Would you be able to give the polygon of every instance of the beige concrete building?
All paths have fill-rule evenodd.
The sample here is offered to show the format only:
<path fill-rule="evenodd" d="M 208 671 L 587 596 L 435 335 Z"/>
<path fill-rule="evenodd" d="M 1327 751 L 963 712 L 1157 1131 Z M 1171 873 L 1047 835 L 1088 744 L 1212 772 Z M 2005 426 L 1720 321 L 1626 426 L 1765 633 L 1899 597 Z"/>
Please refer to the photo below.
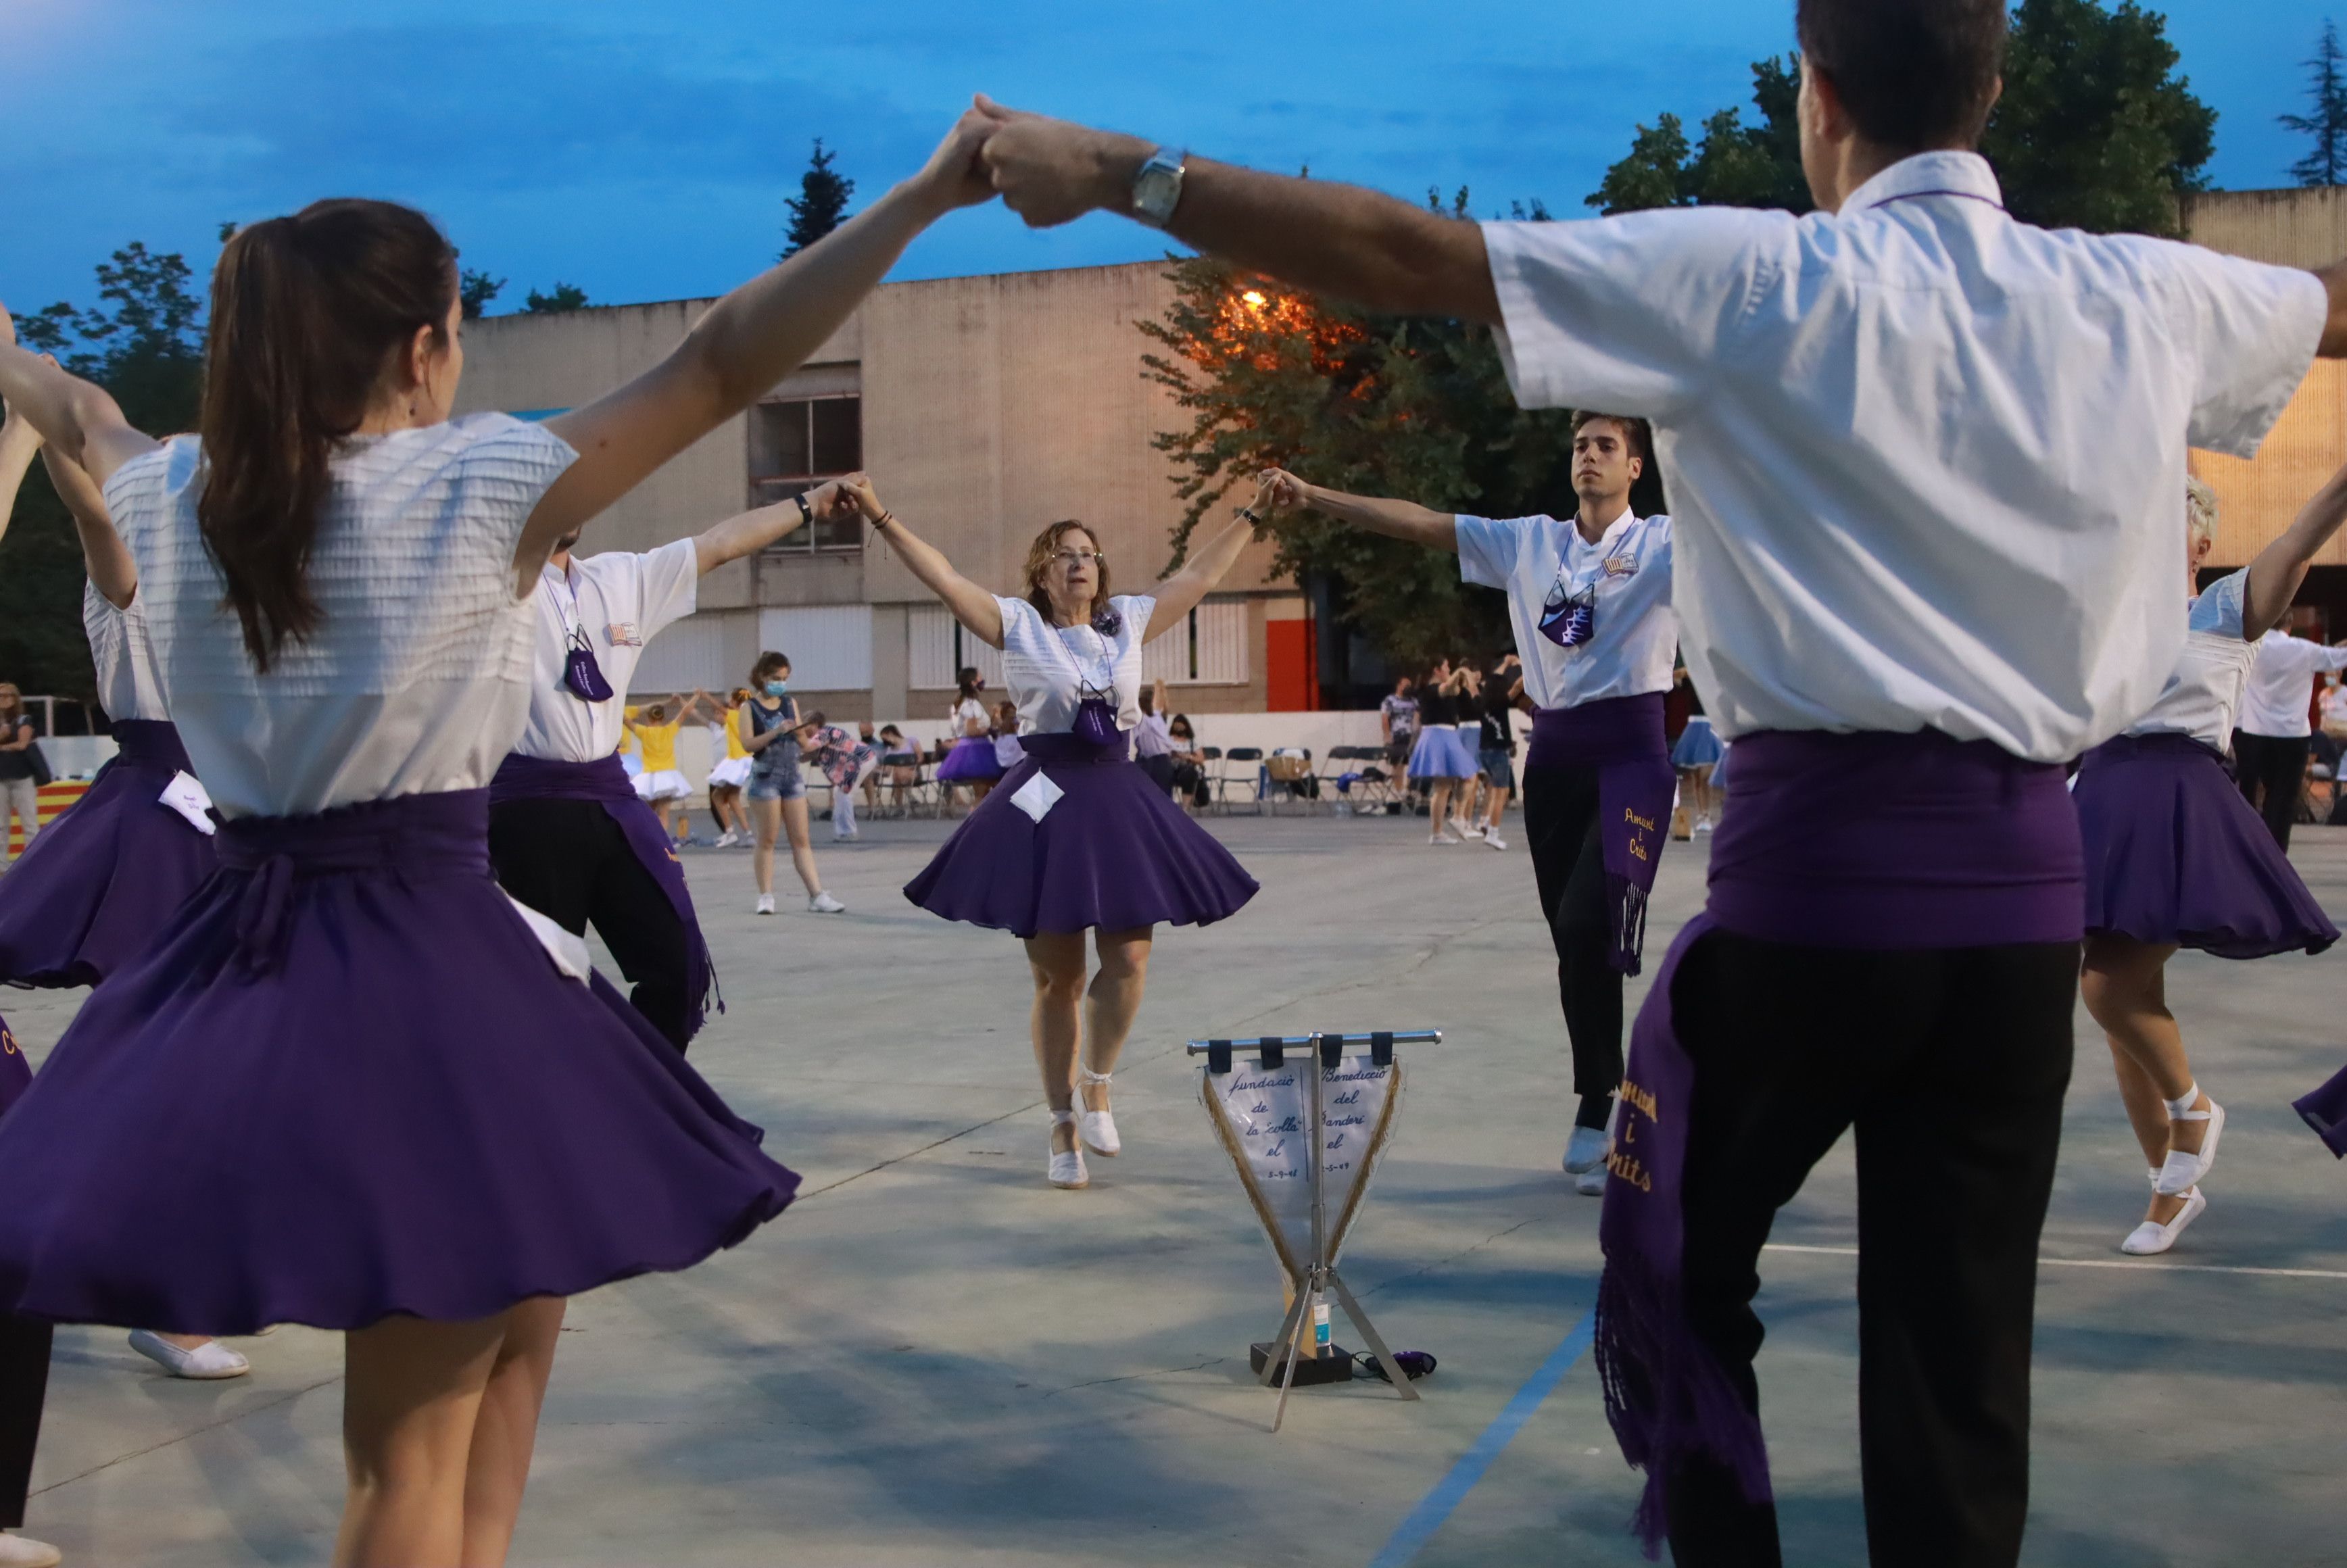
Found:
<path fill-rule="evenodd" d="M 974 580 L 1002 593 L 1018 592 L 1029 542 L 1045 523 L 1073 516 L 1094 528 L 1111 562 L 1112 589 L 1133 591 L 1163 575 L 1182 511 L 1167 458 L 1152 438 L 1179 422 L 1170 396 L 1143 377 L 1141 321 L 1160 315 L 1172 297 L 1162 262 L 886 284 L 795 374 L 647 481 L 591 527 L 585 548 L 647 549 L 753 506 L 781 501 L 834 474 L 868 468 L 890 506 Z M 699 611 L 652 643 L 633 682 L 636 692 L 739 685 L 761 649 L 779 649 L 794 660 L 794 692 L 835 718 L 941 716 L 959 663 L 976 664 L 999 687 L 997 655 L 964 634 L 881 542 L 860 526 L 802 530 L 758 559 L 729 565 L 703 580 Z M 589 400 L 656 362 L 712 303 L 702 300 L 488 318 L 469 324 L 461 412 L 493 408 L 540 418 Z M 1149 645 L 1146 670 L 1174 686 L 1177 705 L 1203 713 L 1311 706 L 1311 621 L 1294 587 L 1268 577 L 1270 549 L 1258 545 L 1184 627 Z"/>

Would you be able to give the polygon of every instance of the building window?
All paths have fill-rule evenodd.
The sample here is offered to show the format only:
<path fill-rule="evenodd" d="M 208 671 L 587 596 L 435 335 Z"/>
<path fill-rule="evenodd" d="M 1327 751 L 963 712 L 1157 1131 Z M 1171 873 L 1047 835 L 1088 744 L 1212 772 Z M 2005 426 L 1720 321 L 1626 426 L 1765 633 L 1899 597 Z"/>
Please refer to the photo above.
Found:
<path fill-rule="evenodd" d="M 772 505 L 812 489 L 829 479 L 862 467 L 860 396 L 850 395 L 762 402 L 751 410 L 748 497 L 751 507 Z M 813 527 L 796 529 L 773 548 L 772 553 L 805 555 L 820 551 L 856 551 L 862 548 L 863 528 L 860 519 L 817 520 Z"/>

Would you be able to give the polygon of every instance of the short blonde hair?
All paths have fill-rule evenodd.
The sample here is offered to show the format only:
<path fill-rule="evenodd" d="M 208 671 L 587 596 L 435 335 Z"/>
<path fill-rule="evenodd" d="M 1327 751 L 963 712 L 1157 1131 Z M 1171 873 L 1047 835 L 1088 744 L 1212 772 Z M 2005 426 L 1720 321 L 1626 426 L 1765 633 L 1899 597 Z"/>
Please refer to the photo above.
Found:
<path fill-rule="evenodd" d="M 2218 530 L 2219 505 L 2213 490 L 2198 477 L 2188 474 L 2186 482 L 2188 538 L 2195 545 L 2204 539 L 2213 542 Z"/>

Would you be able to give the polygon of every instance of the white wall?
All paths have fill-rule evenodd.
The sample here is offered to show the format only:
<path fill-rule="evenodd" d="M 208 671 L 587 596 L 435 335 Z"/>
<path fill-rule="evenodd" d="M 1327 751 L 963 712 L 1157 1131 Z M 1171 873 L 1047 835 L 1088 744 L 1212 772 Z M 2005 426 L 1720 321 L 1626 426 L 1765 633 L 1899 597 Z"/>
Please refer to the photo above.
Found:
<path fill-rule="evenodd" d="M 792 661 L 791 682 L 799 689 L 827 692 L 866 691 L 872 688 L 872 608 L 868 603 L 766 609 L 760 611 L 758 621 L 760 647 L 783 653 Z"/>

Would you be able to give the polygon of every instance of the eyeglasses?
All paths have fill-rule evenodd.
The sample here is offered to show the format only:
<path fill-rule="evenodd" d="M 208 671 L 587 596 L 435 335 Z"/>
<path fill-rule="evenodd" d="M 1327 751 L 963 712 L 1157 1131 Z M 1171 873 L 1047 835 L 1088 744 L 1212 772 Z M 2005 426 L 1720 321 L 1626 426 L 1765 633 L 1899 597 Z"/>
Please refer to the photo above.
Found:
<path fill-rule="evenodd" d="M 1089 549 L 1062 548 L 1054 551 L 1051 559 L 1061 567 L 1090 566 L 1095 565 L 1102 558 L 1101 553 Z"/>

